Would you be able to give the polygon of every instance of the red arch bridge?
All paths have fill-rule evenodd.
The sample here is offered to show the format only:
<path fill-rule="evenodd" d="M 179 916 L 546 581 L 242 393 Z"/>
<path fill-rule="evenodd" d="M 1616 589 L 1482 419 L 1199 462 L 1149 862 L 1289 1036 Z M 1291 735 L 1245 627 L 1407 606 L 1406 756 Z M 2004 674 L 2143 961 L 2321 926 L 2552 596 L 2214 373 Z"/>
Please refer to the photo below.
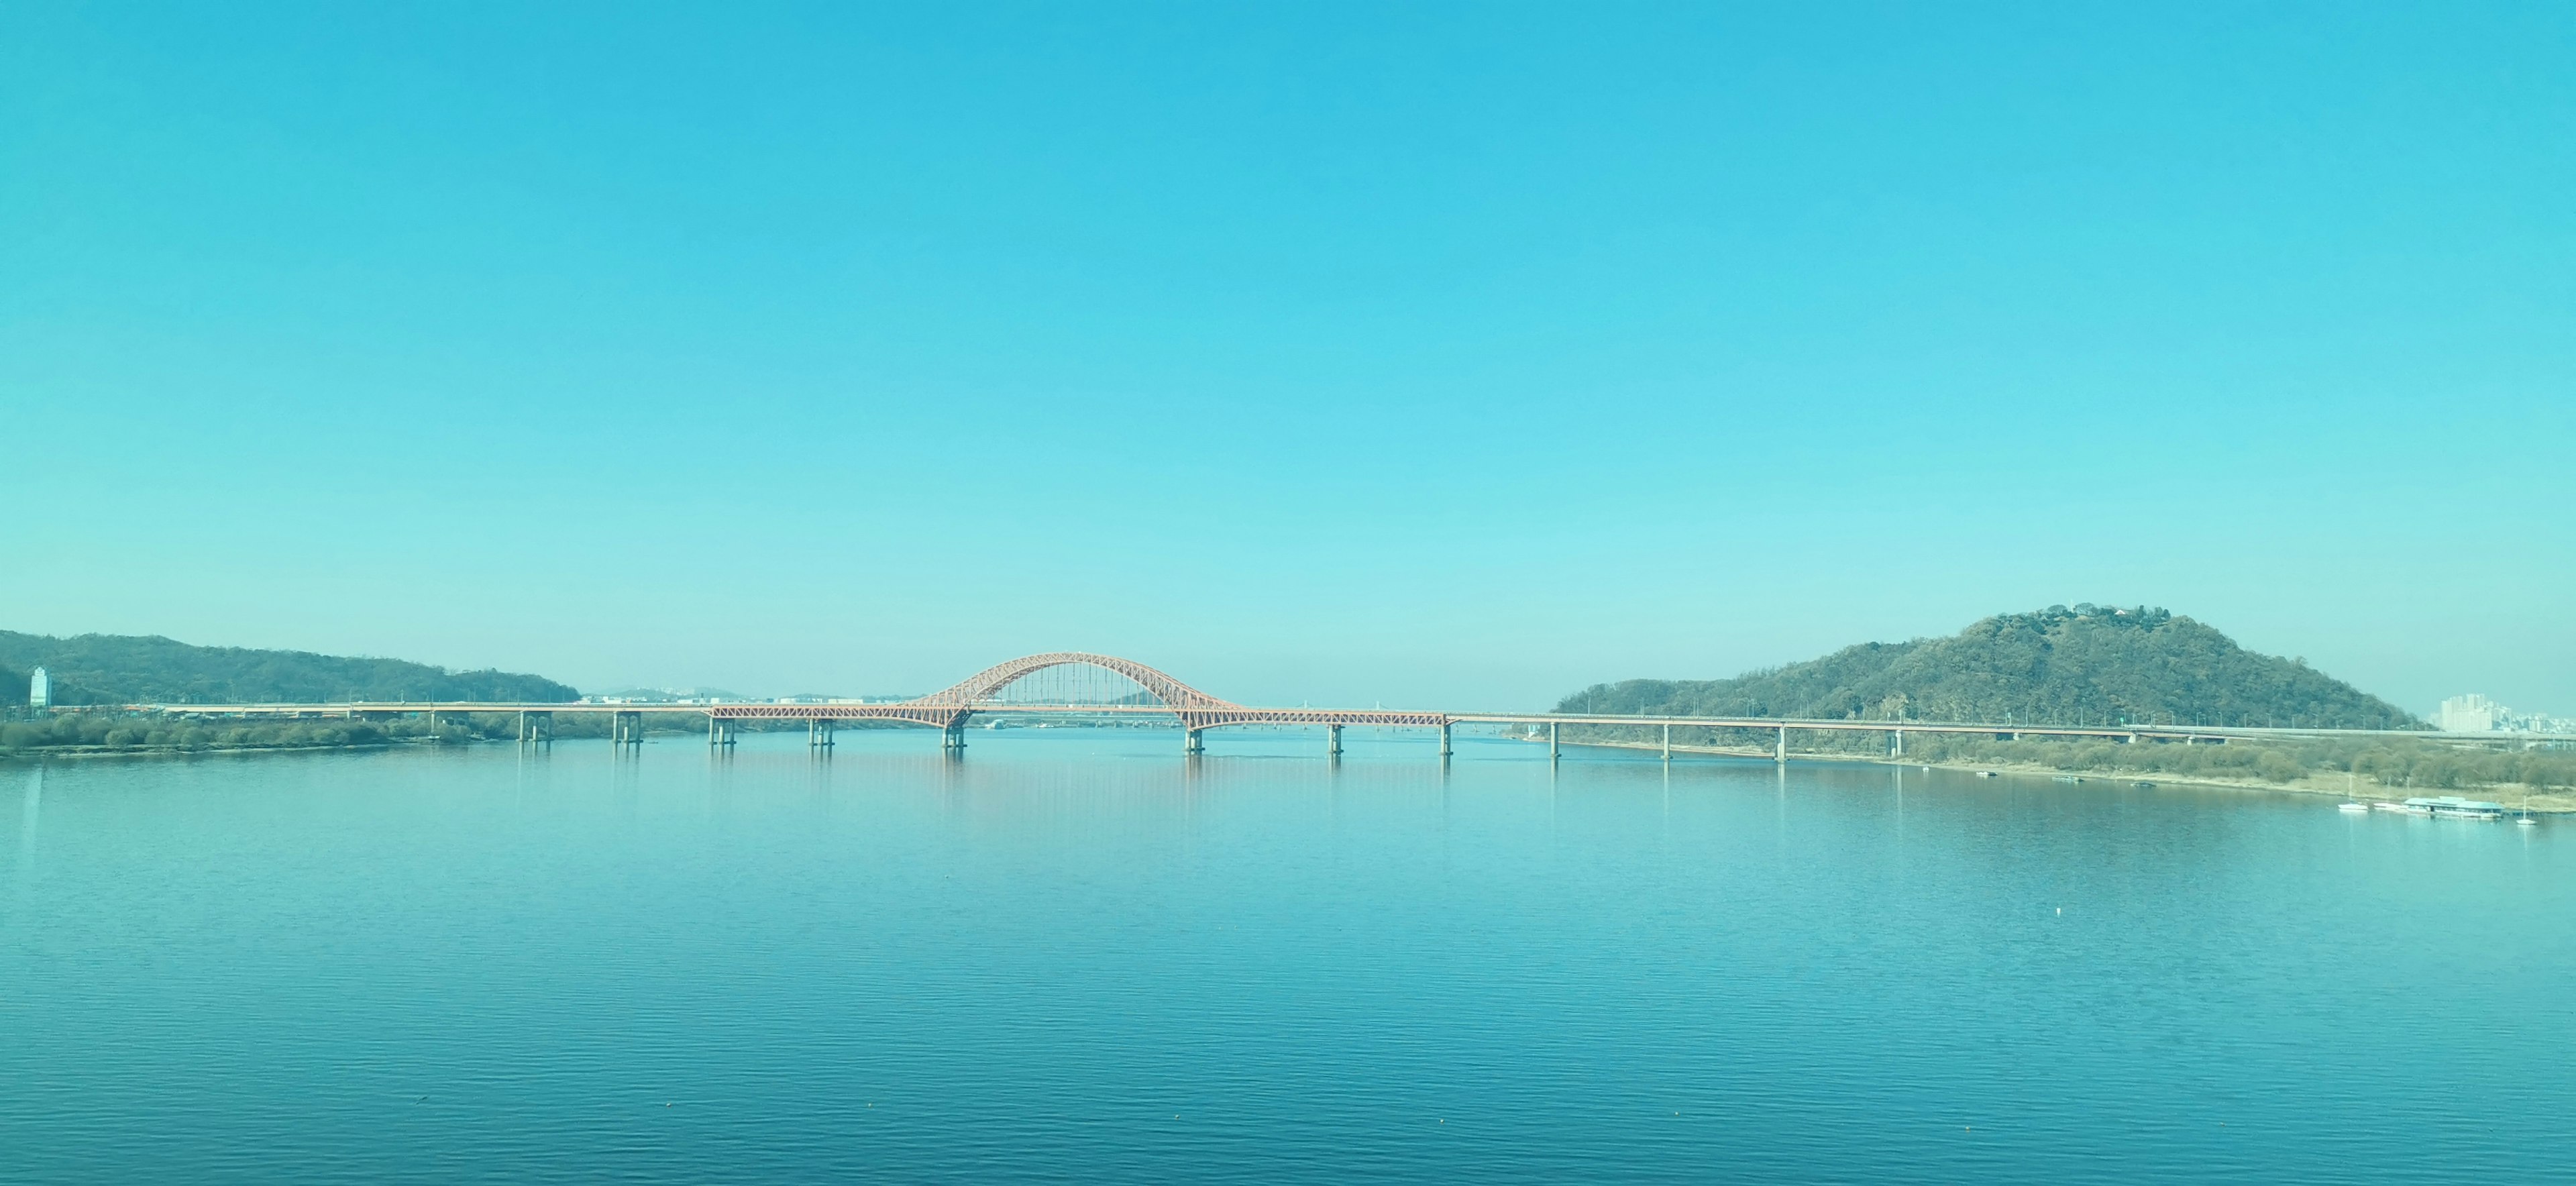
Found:
<path fill-rule="evenodd" d="M 1876 720 L 1550 713 L 1538 714 L 1258 707 L 1221 700 L 1146 664 L 1103 654 L 1057 651 L 997 664 L 937 693 L 897 702 L 762 703 L 641 703 L 357 702 L 294 704 L 160 704 L 123 706 L 127 709 L 194 717 L 292 717 L 366 719 L 475 714 L 516 714 L 520 741 L 548 742 L 558 713 L 607 715 L 611 741 L 639 745 L 646 716 L 685 714 L 706 718 L 710 746 L 731 745 L 740 721 L 804 721 L 811 745 L 829 747 L 837 724 L 854 721 L 900 722 L 940 729 L 947 750 L 963 751 L 968 723 L 973 717 L 1177 718 L 1185 733 L 1185 753 L 1202 753 L 1204 731 L 1229 726 L 1321 726 L 1329 754 L 1339 755 L 1345 726 L 1436 729 L 1441 757 L 1452 755 L 1452 730 L 1459 724 L 1522 726 L 1531 737 L 1543 724 L 1552 757 L 1560 753 L 1567 726 L 1622 726 L 1661 730 L 1662 756 L 1671 757 L 1673 727 L 1757 730 L 1772 734 L 1775 759 L 1786 761 L 1792 732 L 1858 732 L 1886 734 L 1891 755 L 1902 756 L 1906 734 L 1937 733 L 2021 737 L 2093 737 L 2125 742 L 2217 743 L 2236 738 L 2353 735 L 2379 731 L 2135 725 L 2059 726 Z M 2415 731 L 2404 736 L 2445 740 L 2453 735 Z M 1631 733 L 1623 745 L 1654 744 Z"/>

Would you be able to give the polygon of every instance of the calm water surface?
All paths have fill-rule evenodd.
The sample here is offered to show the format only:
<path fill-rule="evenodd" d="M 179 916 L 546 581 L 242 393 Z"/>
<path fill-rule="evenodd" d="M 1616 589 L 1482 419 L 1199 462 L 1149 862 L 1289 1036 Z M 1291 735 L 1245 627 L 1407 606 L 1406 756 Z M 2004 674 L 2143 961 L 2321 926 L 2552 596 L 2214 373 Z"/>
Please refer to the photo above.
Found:
<path fill-rule="evenodd" d="M 1577 750 L 1553 773 L 1540 747 L 1469 739 L 1444 774 L 1427 741 L 1361 741 L 1334 767 L 1313 737 L 1218 735 L 1207 760 L 1184 763 L 1177 733 L 998 733 L 949 763 L 927 733 L 847 733 L 835 758 L 810 760 L 801 737 L 753 737 L 728 761 L 674 739 L 617 760 L 600 744 L 0 768 L 0 1177 L 21 1182 L 1062 1181 L 2534 1181 L 2576 1171 L 2576 829 L 2340 815 L 2327 799 L 1708 760 L 1675 763 Z"/>

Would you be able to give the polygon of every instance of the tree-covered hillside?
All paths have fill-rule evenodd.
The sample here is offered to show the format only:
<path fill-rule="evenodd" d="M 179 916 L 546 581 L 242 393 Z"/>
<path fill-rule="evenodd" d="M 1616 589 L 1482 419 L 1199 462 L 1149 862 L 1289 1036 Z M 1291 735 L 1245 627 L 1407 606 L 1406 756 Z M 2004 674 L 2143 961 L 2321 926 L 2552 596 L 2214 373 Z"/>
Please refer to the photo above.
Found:
<path fill-rule="evenodd" d="M 0 705 L 25 705 L 30 669 L 47 667 L 55 704 L 315 702 L 352 700 L 411 700 L 564 702 L 579 699 L 576 689 L 541 677 L 488 670 L 460 672 L 400 660 L 336 657 L 301 652 L 193 646 L 162 637 L 95 635 L 60 638 L 0 631 Z"/>
<path fill-rule="evenodd" d="M 1714 681 L 1635 680 L 1596 686 L 1562 700 L 1560 712 L 1644 712 L 1653 714 L 2040 723 L 2158 723 L 2376 728 L 2423 728 L 2415 716 L 2294 660 L 2248 652 L 2210 626 L 2157 609 L 2083 605 L 1988 618 L 1951 637 L 1853 646 L 1819 659 Z"/>

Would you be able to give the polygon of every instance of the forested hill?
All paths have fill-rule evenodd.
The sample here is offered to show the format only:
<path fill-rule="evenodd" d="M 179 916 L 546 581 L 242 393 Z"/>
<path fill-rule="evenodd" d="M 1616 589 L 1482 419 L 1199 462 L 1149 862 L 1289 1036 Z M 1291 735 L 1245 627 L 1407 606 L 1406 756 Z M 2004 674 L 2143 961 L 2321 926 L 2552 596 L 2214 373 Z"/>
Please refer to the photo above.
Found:
<path fill-rule="evenodd" d="M 575 688 L 536 676 L 490 671 L 453 672 L 434 666 L 389 659 L 335 657 L 302 652 L 193 646 L 162 637 L 95 635 L 60 638 L 0 631 L 0 705 L 25 705 L 31 668 L 46 667 L 55 704 L 318 702 L 352 700 L 446 700 L 559 702 L 579 699 Z"/>
<path fill-rule="evenodd" d="M 1816 660 L 1714 681 L 1635 680 L 1596 686 L 1562 700 L 1557 711 L 1848 719 L 1900 719 L 2026 723 L 2144 723 L 2421 728 L 2424 722 L 2397 707 L 2293 660 L 2248 652 L 2210 626 L 2157 609 L 2085 606 L 1990 617 L 1951 637 L 1853 646 Z"/>

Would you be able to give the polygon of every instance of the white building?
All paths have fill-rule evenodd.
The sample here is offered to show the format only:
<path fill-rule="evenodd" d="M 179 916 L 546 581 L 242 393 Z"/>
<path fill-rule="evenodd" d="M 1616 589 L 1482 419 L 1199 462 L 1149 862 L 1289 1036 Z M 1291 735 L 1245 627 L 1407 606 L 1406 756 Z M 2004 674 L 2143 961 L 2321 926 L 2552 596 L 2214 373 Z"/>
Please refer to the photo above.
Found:
<path fill-rule="evenodd" d="M 2542 713 L 2518 713 L 2481 695 L 2470 694 L 2443 701 L 2435 717 L 2436 726 L 2445 731 L 2464 732 L 2537 733 L 2559 735 L 2576 735 L 2576 718 L 2553 717 Z"/>
<path fill-rule="evenodd" d="M 2444 700 L 2440 705 L 2435 720 L 2438 729 L 2447 732 L 2492 732 L 2497 727 L 2497 719 L 2504 714 L 2501 707 L 2480 694 L 2469 694 Z"/>
<path fill-rule="evenodd" d="M 49 677 L 46 669 L 40 666 L 33 669 L 30 681 L 29 703 L 32 708 L 47 708 L 50 704 L 50 694 Z"/>

